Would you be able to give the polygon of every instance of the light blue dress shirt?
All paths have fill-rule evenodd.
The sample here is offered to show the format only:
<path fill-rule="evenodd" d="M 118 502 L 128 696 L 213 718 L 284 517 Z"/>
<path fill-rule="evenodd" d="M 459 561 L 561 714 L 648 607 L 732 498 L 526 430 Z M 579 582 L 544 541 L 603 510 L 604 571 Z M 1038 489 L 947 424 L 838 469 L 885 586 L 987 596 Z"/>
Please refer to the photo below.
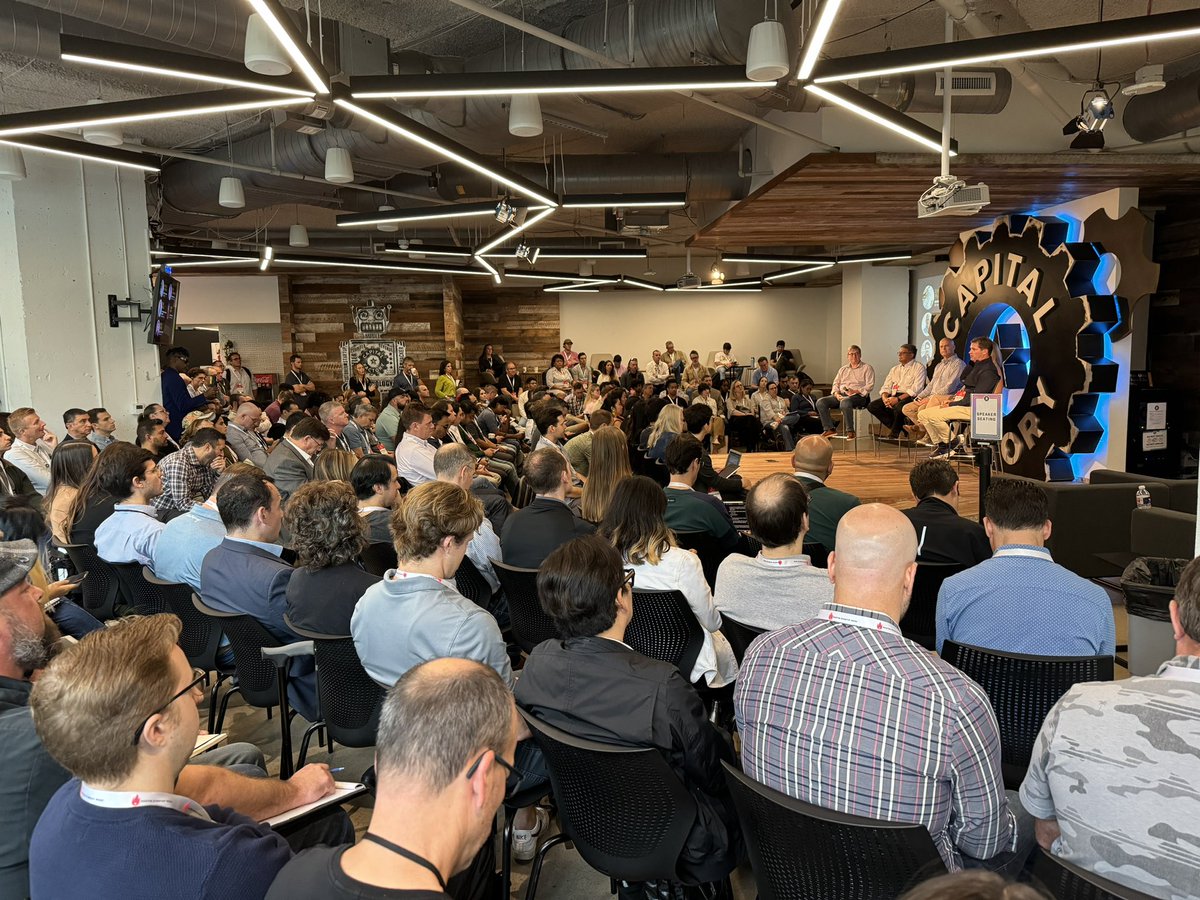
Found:
<path fill-rule="evenodd" d="M 147 566 L 152 565 L 155 548 L 165 524 L 158 519 L 156 510 L 152 505 L 124 504 L 115 504 L 113 513 L 98 526 L 95 533 L 95 545 L 98 555 L 107 562 L 118 564 L 136 562 Z"/>
<path fill-rule="evenodd" d="M 175 583 L 189 584 L 196 592 L 200 592 L 200 572 L 205 555 L 225 538 L 226 532 L 217 510 L 197 503 L 186 513 L 171 520 L 162 531 L 154 551 L 153 570 L 158 578 Z"/>

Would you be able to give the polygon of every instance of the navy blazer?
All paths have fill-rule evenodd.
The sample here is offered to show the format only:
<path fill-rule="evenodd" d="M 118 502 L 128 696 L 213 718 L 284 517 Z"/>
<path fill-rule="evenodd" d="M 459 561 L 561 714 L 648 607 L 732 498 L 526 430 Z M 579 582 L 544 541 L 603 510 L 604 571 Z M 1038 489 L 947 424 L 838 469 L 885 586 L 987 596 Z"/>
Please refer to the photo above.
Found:
<path fill-rule="evenodd" d="M 268 632 L 284 643 L 304 640 L 286 625 L 283 617 L 287 611 L 287 589 L 294 570 L 287 562 L 262 548 L 227 538 L 205 555 L 201 568 L 201 596 L 205 604 L 218 611 L 248 615 L 260 622 Z M 315 721 L 317 713 L 315 672 L 312 656 L 293 659 L 289 669 L 290 681 L 289 698 L 298 712 L 310 721 Z"/>

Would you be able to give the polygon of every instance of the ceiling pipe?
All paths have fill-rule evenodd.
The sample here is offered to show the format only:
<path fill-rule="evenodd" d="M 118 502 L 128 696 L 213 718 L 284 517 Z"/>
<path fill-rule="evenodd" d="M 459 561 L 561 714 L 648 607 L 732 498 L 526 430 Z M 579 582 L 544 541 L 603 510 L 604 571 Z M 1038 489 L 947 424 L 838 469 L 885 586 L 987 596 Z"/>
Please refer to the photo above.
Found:
<path fill-rule="evenodd" d="M 1060 124 L 1072 118 L 1074 114 L 1065 109 L 1032 75 L 1021 61 L 1006 61 L 1000 63 L 1050 114 L 1056 123 Z M 936 0 L 939 4 L 964 31 L 976 38 L 997 36 L 997 31 L 968 6 L 967 0 Z M 1002 18 L 1020 26 L 1012 31 L 1029 30 L 1029 26 L 1015 9 L 1002 0 L 997 0 L 1006 8 Z M 1053 77 L 1074 81 L 1074 76 L 1059 64 L 1051 62 L 1062 72 Z"/>
<path fill-rule="evenodd" d="M 633 68 L 631 64 L 614 59 L 588 47 L 472 0 L 449 0 L 456 5 L 567 50 L 606 68 Z M 837 151 L 837 147 L 818 140 L 806 134 L 730 106 L 693 91 L 677 91 L 676 93 L 700 103 L 760 127 L 802 140 L 823 151 Z"/>
<path fill-rule="evenodd" d="M 1196 127 L 1200 125 L 1200 69 L 1189 74 L 1170 80 L 1165 88 L 1156 92 L 1130 98 L 1125 105 L 1122 120 L 1122 124 L 1127 134 L 1136 141 L 1144 143 L 1157 141 Z"/>

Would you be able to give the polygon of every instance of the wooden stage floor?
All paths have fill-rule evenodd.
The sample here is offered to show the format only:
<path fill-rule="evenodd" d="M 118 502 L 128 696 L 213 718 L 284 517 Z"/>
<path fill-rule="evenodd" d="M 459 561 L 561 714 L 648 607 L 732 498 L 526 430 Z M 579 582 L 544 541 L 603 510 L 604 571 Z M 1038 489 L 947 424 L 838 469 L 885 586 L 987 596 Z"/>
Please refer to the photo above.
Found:
<path fill-rule="evenodd" d="M 834 470 L 827 483 L 831 486 L 858 496 L 864 502 L 881 502 L 901 509 L 915 505 L 908 483 L 908 474 L 914 464 L 928 456 L 929 449 L 917 448 L 910 454 L 906 451 L 898 454 L 896 445 L 880 444 L 878 457 L 864 439 L 856 460 L 853 449 L 844 450 L 841 443 L 835 443 Z M 747 487 L 770 474 L 793 471 L 790 454 L 778 452 L 743 454 L 739 471 Z M 959 470 L 961 499 L 959 513 L 965 517 L 976 518 L 978 514 L 978 471 L 964 463 Z M 713 454 L 714 467 L 719 471 L 724 464 L 725 454 Z"/>

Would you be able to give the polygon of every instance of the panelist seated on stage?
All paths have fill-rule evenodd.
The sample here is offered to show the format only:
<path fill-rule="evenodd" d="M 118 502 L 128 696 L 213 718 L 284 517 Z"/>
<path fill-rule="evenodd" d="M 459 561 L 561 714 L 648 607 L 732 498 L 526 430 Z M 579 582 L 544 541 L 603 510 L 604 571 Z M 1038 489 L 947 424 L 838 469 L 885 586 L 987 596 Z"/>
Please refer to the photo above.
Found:
<path fill-rule="evenodd" d="M 831 414 L 832 408 L 840 408 L 843 418 L 843 427 L 847 438 L 852 439 L 856 437 L 854 418 L 854 410 L 867 407 L 875 385 L 875 370 L 871 365 L 863 362 L 861 348 L 856 345 L 849 345 L 847 352 L 847 363 L 839 369 L 833 381 L 830 394 L 817 400 L 817 407 L 824 430 L 823 436 L 830 437 L 837 433 Z"/>
<path fill-rule="evenodd" d="M 1012 653 L 1051 656 L 1112 656 L 1115 651 L 1115 628 L 1111 601 L 1103 588 L 1055 563 L 1045 545 L 1052 530 L 1045 491 L 1035 483 L 1018 479 L 996 478 L 986 493 L 984 525 L 993 550 L 992 558 L 944 581 L 939 593 L 936 615 L 936 640 L 939 653 L 946 640 Z"/>
<path fill-rule="evenodd" d="M 961 376 L 966 364 L 957 354 L 954 341 L 944 337 L 939 343 L 939 360 L 934 368 L 932 377 L 910 402 L 904 404 L 901 411 L 910 424 L 903 426 L 912 433 L 917 432 L 920 427 L 918 419 L 921 411 L 927 408 L 935 408 L 947 405 L 962 386 Z"/>
<path fill-rule="evenodd" d="M 932 457 L 949 456 L 951 451 L 950 442 L 951 422 L 969 422 L 971 417 L 971 396 L 976 393 L 983 394 L 997 393 L 1001 386 L 1001 374 L 992 356 L 995 345 L 989 338 L 979 337 L 971 341 L 969 355 L 972 363 L 962 376 L 963 385 L 948 405 L 938 408 L 927 408 L 920 412 L 919 421 L 926 429 L 930 439 L 935 445 Z"/>
<path fill-rule="evenodd" d="M 889 371 L 882 385 L 880 396 L 868 403 L 868 411 L 888 429 L 890 438 L 898 437 L 907 421 L 903 414 L 903 408 L 923 390 L 927 382 L 927 373 L 924 366 L 916 359 L 916 346 L 908 342 L 898 349 L 898 364 Z"/>
<path fill-rule="evenodd" d="M 917 506 L 902 511 L 914 526 L 918 541 L 918 563 L 956 564 L 969 567 L 991 557 L 991 546 L 983 526 L 958 514 L 960 499 L 959 478 L 952 465 L 945 459 L 926 459 L 916 464 L 910 472 L 909 483 Z"/>

